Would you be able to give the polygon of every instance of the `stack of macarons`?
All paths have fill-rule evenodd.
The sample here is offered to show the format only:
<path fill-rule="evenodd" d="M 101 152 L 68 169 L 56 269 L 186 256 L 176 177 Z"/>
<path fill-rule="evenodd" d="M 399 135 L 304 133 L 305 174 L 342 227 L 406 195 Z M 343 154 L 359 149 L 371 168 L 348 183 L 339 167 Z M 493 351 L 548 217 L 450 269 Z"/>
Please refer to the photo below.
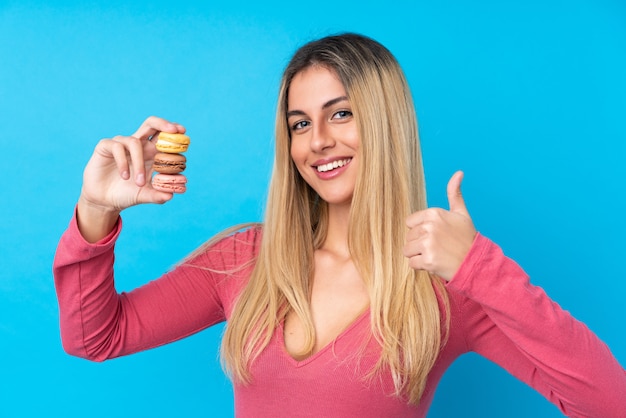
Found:
<path fill-rule="evenodd" d="M 154 175 L 152 179 L 152 187 L 156 190 L 171 193 L 182 193 L 186 191 L 186 177 L 180 174 L 186 169 L 186 158 L 182 153 L 186 152 L 190 143 L 190 138 L 186 135 L 160 132 L 157 138 L 155 145 L 158 152 L 154 157 L 153 170 L 159 174 Z"/>

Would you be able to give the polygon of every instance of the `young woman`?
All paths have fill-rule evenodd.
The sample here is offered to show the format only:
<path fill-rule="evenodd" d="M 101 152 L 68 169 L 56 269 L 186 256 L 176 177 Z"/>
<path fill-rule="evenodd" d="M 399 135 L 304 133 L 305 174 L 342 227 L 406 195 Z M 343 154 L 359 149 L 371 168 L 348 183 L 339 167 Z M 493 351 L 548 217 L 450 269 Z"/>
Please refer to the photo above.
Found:
<path fill-rule="evenodd" d="M 390 52 L 377 42 L 359 35 L 346 34 L 313 41 L 297 51 L 285 71 L 280 88 L 276 124 L 276 155 L 264 223 L 217 236 L 164 276 L 129 293 L 117 294 L 113 281 L 114 243 L 121 230 L 120 211 L 135 204 L 166 202 L 173 195 L 152 190 L 148 180 L 155 150 L 150 138 L 159 132 L 182 133 L 186 128 L 159 118 L 149 117 L 134 135 L 100 141 L 85 169 L 83 187 L 74 218 L 60 242 L 54 265 L 64 348 L 71 354 L 100 361 L 172 342 L 226 320 L 221 359 L 233 380 L 237 416 L 394 417 L 425 417 L 443 371 L 460 355 L 471 350 L 491 359 L 537 390 L 569 416 L 622 417 L 626 401 L 626 374 L 606 346 L 590 331 L 551 301 L 496 245 L 476 231 L 460 193 L 462 173 L 453 174 L 448 186 L 449 210 L 427 208 L 415 113 L 410 92 L 400 67 Z"/>

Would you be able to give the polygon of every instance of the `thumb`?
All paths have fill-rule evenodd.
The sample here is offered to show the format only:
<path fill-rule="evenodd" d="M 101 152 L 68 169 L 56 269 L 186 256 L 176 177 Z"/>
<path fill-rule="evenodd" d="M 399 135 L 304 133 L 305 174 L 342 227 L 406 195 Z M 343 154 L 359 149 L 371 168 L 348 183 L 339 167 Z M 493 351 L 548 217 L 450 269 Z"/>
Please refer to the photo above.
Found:
<path fill-rule="evenodd" d="M 453 212 L 465 214 L 469 216 L 461 190 L 461 183 L 465 174 L 461 171 L 457 171 L 451 178 L 448 183 L 447 188 L 447 192 L 450 211 Z"/>

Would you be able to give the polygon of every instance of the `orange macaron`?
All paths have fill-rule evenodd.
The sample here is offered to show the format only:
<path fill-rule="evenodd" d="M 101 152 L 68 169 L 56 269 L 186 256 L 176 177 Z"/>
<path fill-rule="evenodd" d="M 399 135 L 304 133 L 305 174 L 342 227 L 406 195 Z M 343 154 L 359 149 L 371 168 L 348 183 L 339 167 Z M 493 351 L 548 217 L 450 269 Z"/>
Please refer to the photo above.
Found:
<path fill-rule="evenodd" d="M 157 150 L 164 153 L 179 153 L 186 152 L 190 143 L 190 139 L 187 135 L 162 132 L 160 132 L 157 138 L 155 145 Z"/>

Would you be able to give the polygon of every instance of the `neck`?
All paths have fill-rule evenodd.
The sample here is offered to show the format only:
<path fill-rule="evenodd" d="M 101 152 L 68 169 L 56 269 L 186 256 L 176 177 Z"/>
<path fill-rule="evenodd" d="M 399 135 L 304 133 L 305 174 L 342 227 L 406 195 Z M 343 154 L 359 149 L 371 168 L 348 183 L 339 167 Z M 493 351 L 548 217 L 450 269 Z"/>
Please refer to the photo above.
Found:
<path fill-rule="evenodd" d="M 321 248 L 350 259 L 350 255 L 348 245 L 348 232 L 350 217 L 350 205 L 329 205 L 328 210 L 328 229 L 326 238 Z"/>

